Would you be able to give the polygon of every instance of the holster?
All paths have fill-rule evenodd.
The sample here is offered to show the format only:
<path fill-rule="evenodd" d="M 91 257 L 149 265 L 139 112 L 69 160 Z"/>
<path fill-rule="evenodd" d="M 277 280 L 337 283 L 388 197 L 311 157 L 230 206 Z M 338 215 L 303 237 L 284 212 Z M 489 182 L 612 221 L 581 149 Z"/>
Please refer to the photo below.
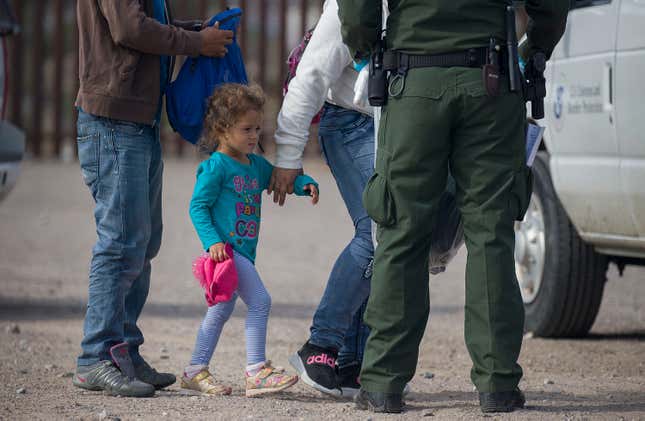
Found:
<path fill-rule="evenodd" d="M 380 107 L 386 105 L 388 96 L 387 83 L 388 83 L 387 72 L 383 67 L 384 45 L 384 40 L 380 40 L 370 58 L 368 84 L 368 99 L 371 106 Z"/>

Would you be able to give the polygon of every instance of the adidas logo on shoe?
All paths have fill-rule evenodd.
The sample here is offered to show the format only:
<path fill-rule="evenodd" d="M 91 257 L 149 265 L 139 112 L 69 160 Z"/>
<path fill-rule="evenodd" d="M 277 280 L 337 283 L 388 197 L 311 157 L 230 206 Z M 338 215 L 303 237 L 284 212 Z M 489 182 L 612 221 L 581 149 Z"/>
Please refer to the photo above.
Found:
<path fill-rule="evenodd" d="M 335 358 L 331 357 L 327 354 L 325 353 L 321 353 L 323 354 L 316 355 L 312 355 L 307 358 L 307 364 L 309 365 L 316 364 L 320 364 L 327 365 L 333 368 L 335 367 L 335 362 L 336 362 Z"/>

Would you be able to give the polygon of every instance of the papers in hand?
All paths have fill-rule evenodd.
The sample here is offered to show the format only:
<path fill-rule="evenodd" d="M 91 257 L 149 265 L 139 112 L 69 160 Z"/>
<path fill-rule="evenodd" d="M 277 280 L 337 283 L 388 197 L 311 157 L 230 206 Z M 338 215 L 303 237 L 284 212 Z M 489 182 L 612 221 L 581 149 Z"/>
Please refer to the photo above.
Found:
<path fill-rule="evenodd" d="M 529 123 L 526 135 L 526 164 L 530 167 L 533 163 L 541 142 L 545 127 L 540 126 L 535 124 Z"/>

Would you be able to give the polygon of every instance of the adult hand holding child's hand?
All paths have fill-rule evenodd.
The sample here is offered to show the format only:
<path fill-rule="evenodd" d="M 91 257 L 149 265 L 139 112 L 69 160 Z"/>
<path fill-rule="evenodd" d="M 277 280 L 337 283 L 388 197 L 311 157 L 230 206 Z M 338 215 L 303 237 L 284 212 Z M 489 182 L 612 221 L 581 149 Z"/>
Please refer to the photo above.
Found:
<path fill-rule="evenodd" d="M 280 206 L 284 206 L 286 195 L 294 193 L 294 182 L 297 176 L 303 174 L 303 169 L 291 169 L 275 167 L 272 174 L 268 189 L 267 190 L 269 194 L 273 193 L 273 199 L 274 203 L 279 203 Z"/>
<path fill-rule="evenodd" d="M 216 243 L 209 247 L 208 252 L 212 260 L 216 261 L 218 263 L 222 262 L 230 258 L 227 253 L 225 249 L 225 243 L 221 242 Z"/>
<path fill-rule="evenodd" d="M 205 56 L 216 57 L 224 57 L 228 52 L 226 45 L 232 44 L 234 35 L 233 31 L 227 30 L 219 30 L 219 22 L 217 22 L 212 26 L 205 26 L 200 32 L 202 41 L 201 45 L 200 54 Z"/>

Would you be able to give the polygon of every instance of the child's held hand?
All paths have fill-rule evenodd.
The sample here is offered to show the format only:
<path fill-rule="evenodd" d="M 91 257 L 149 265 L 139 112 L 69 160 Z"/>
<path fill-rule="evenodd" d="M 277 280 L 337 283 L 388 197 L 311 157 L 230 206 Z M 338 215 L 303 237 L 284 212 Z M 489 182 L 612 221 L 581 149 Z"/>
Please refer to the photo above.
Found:
<path fill-rule="evenodd" d="M 225 242 L 216 243 L 209 247 L 208 252 L 212 260 L 219 263 L 224 261 L 230 258 L 227 253 L 225 249 Z"/>
<path fill-rule="evenodd" d="M 318 203 L 319 197 L 319 193 L 317 188 L 316 185 L 312 184 L 307 184 L 304 188 L 304 190 L 309 192 L 309 194 L 312 198 L 312 204 L 315 205 Z"/>

